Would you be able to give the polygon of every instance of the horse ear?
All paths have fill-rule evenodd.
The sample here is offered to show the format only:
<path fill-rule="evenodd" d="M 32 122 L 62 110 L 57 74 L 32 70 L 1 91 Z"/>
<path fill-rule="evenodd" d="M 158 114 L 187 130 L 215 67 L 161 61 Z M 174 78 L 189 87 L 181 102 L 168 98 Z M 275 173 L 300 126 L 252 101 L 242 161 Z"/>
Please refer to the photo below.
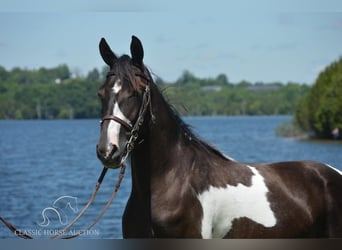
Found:
<path fill-rule="evenodd" d="M 108 66 L 112 67 L 114 63 L 114 62 L 117 58 L 116 56 L 111 49 L 104 38 L 102 38 L 99 44 L 99 47 L 100 53 L 104 61 Z"/>
<path fill-rule="evenodd" d="M 144 54 L 143 47 L 141 42 L 136 36 L 132 36 L 132 39 L 130 47 L 131 54 L 133 63 L 137 65 L 138 66 L 142 66 L 143 64 L 143 60 Z"/>

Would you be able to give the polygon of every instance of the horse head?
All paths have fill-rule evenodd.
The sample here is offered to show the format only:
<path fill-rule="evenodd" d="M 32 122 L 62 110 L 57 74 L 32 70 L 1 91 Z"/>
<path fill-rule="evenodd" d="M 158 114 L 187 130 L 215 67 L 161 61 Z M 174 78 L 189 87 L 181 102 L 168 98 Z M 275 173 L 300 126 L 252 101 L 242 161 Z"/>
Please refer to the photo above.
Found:
<path fill-rule="evenodd" d="M 134 129 L 137 130 L 135 125 L 143 110 L 145 96 L 147 88 L 151 79 L 150 74 L 143 63 L 144 51 L 140 40 L 133 35 L 130 47 L 131 56 L 125 55 L 118 57 L 111 49 L 104 38 L 102 38 L 99 45 L 100 53 L 104 61 L 110 68 L 105 81 L 99 89 L 98 95 L 101 100 L 102 110 L 101 131 L 99 141 L 97 145 L 97 155 L 104 166 L 111 168 L 119 168 L 127 156 L 127 147 L 133 145 L 128 145 L 129 141 L 132 141 L 132 137 L 136 137 Z"/>

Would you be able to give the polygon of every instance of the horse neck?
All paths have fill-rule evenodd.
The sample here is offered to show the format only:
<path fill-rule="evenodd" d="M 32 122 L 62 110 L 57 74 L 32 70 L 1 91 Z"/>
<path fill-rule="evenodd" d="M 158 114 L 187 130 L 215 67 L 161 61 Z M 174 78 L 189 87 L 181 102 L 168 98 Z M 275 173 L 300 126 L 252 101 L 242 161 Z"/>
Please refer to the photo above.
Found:
<path fill-rule="evenodd" d="M 153 83 L 151 86 L 151 108 L 150 112 L 147 112 L 148 118 L 144 128 L 143 129 L 142 143 L 138 144 L 132 154 L 131 162 L 132 167 L 133 183 L 137 189 L 144 190 L 144 188 L 149 186 L 151 175 L 157 173 L 161 173 L 163 170 L 163 166 L 162 162 L 171 157 L 170 152 L 175 152 L 183 142 L 184 132 L 183 132 L 178 120 L 160 92 Z M 150 119 L 151 113 L 154 117 L 154 121 Z"/>
<path fill-rule="evenodd" d="M 185 141 L 183 126 L 181 121 L 171 108 L 155 85 L 153 89 L 152 87 L 153 95 L 151 98 L 152 103 L 152 113 L 155 117 L 155 121 L 151 123 L 152 125 L 149 130 L 150 134 L 150 143 L 149 147 L 151 155 L 152 165 L 152 169 L 156 167 L 160 168 L 161 164 L 160 160 L 167 159 L 171 157 L 177 157 L 174 155 L 177 150 Z M 154 160 L 156 160 L 155 165 Z"/>

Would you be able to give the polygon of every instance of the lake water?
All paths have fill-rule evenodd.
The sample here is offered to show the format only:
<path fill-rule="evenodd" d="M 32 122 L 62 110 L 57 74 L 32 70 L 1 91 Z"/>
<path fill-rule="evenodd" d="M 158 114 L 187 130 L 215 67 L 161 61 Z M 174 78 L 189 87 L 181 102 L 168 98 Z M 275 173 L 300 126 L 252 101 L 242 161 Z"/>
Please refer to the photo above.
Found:
<path fill-rule="evenodd" d="M 99 134 L 99 122 L 95 120 L 60 120 L 56 121 L 0 121 L 0 193 L 0 215 L 8 220 L 19 229 L 37 238 L 46 238 L 57 229 L 63 227 L 61 223 L 70 222 L 75 215 L 76 207 L 81 210 L 91 195 L 102 167 L 95 154 L 95 147 Z M 290 116 L 275 116 L 273 117 L 190 117 L 185 119 L 200 137 L 208 141 L 229 156 L 241 162 L 264 162 L 311 159 L 330 164 L 342 170 L 342 144 L 334 141 L 298 141 L 275 136 L 275 129 L 280 123 L 290 120 Z M 130 190 L 130 169 L 128 168 L 117 197 L 107 212 L 96 226 L 80 238 L 122 238 L 121 227 L 121 218 Z M 102 209 L 110 195 L 120 170 L 109 170 L 99 193 L 94 203 L 76 225 L 76 230 L 85 228 L 92 222 Z M 16 237 L 4 226 L 0 223 L 0 238 L 12 238 Z M 44 222 L 42 212 L 49 221 Z M 60 222 L 57 216 L 56 209 L 61 217 Z M 52 204 L 57 200 L 62 203 Z"/>

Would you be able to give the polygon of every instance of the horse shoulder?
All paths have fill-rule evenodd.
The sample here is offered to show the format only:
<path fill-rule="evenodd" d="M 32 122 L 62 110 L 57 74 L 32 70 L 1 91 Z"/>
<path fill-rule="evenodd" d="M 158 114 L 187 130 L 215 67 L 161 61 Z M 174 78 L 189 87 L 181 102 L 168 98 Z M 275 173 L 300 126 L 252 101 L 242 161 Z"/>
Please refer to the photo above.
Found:
<path fill-rule="evenodd" d="M 150 211 L 150 204 L 149 199 L 145 199 L 136 194 L 132 192 L 127 202 L 122 219 L 122 229 L 124 238 L 148 238 L 153 237 L 153 233 L 151 224 Z"/>
<path fill-rule="evenodd" d="M 152 190 L 151 195 L 151 215 L 154 233 L 157 237 L 196 238 L 200 238 L 199 225 L 199 219 L 201 216 L 201 207 L 191 186 L 191 179 L 189 175 L 188 177 L 175 175 L 175 173 L 169 173 L 164 177 L 165 179 L 153 183 L 151 187 Z"/>

